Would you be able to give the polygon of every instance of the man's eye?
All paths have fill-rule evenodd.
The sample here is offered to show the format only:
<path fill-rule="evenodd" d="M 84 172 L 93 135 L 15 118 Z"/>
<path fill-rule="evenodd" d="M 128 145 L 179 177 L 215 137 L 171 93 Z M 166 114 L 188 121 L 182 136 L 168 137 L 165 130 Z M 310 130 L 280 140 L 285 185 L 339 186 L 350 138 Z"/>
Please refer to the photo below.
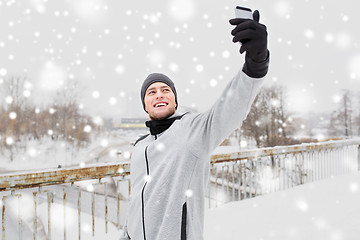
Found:
<path fill-rule="evenodd" d="M 165 92 L 169 92 L 171 90 L 167 89 L 164 89 Z"/>
<path fill-rule="evenodd" d="M 148 95 L 154 94 L 156 92 L 154 91 L 150 91 L 149 90 Z"/>

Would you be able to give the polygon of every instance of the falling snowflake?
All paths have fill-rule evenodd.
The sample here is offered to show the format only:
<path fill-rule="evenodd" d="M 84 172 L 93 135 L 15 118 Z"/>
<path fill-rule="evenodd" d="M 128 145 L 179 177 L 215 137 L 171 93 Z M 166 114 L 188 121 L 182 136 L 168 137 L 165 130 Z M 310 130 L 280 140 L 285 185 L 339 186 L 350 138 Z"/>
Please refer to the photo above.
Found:
<path fill-rule="evenodd" d="M 89 192 L 93 192 L 94 190 L 94 186 L 91 184 L 90 183 L 87 187 L 87 191 Z"/>
<path fill-rule="evenodd" d="M 359 187 L 358 183 L 351 183 L 349 186 L 350 191 L 355 193 L 358 192 L 359 188 Z"/>
<path fill-rule="evenodd" d="M 49 111 L 50 114 L 53 114 L 57 111 L 53 108 L 50 108 Z"/>
<path fill-rule="evenodd" d="M 192 197 L 193 195 L 193 191 L 189 189 L 187 191 L 186 189 L 185 195 L 188 197 Z"/>
<path fill-rule="evenodd" d="M 170 63 L 169 65 L 169 69 L 173 72 L 178 72 L 179 70 L 179 66 L 175 63 Z"/>
<path fill-rule="evenodd" d="M 304 212 L 308 211 L 309 207 L 307 202 L 305 200 L 301 199 L 297 200 L 295 204 L 296 204 L 296 206 L 299 210 Z"/>
<path fill-rule="evenodd" d="M 339 103 L 341 101 L 342 97 L 341 95 L 337 94 L 335 95 L 334 95 L 332 99 L 334 103 Z"/>
<path fill-rule="evenodd" d="M 35 157 L 38 155 L 38 151 L 35 149 L 37 148 L 31 147 L 27 150 L 27 153 L 29 156 L 34 158 Z"/>
<path fill-rule="evenodd" d="M 342 19 L 344 22 L 348 22 L 349 20 L 349 16 L 348 15 L 344 15 L 343 14 Z"/>
<path fill-rule="evenodd" d="M 312 32 L 314 31 L 310 29 L 306 29 L 304 32 L 305 37 L 308 39 L 313 39 L 315 36 L 314 32 Z"/>
<path fill-rule="evenodd" d="M 97 116 L 93 118 L 93 121 L 95 124 L 100 126 L 103 125 L 104 122 L 102 118 L 98 116 Z"/>
<path fill-rule="evenodd" d="M 227 58 L 226 59 L 230 57 L 231 55 L 229 51 L 227 50 L 225 50 L 225 52 L 224 50 L 222 54 L 223 58 Z"/>
<path fill-rule="evenodd" d="M 193 0 L 173 0 L 168 4 L 169 12 L 171 13 L 169 13 L 172 18 L 177 21 L 188 21 L 191 19 L 192 19 L 196 12 L 196 8 L 195 1 Z"/>
<path fill-rule="evenodd" d="M 117 103 L 117 99 L 115 97 L 111 97 L 109 100 L 109 104 L 114 105 Z"/>
<path fill-rule="evenodd" d="M 14 139 L 11 137 L 7 137 L 6 140 L 6 144 L 9 145 L 15 144 L 14 143 Z"/>
<path fill-rule="evenodd" d="M 216 87 L 218 83 L 219 82 L 215 79 L 211 79 L 209 83 L 211 87 Z"/>
<path fill-rule="evenodd" d="M 5 76 L 7 74 L 7 70 L 5 68 L 1 68 L 0 71 L 0 76 Z"/>
<path fill-rule="evenodd" d="M 329 233 L 330 237 L 330 240 L 342 240 L 343 238 L 343 234 L 341 230 L 335 229 L 334 231 L 334 229 Z"/>
<path fill-rule="evenodd" d="M 359 66 L 360 62 L 360 54 L 359 54 L 355 56 L 350 60 L 350 61 L 348 65 L 348 72 L 351 73 L 349 74 L 354 76 L 353 79 L 358 78 L 360 78 L 360 70 Z"/>
<path fill-rule="evenodd" d="M 118 75 L 119 73 L 119 75 L 124 73 L 125 72 L 125 68 L 124 65 L 119 64 L 119 65 L 116 66 L 115 71 Z"/>
<path fill-rule="evenodd" d="M 146 175 L 144 178 L 145 182 L 150 182 L 152 179 L 150 175 Z"/>
<path fill-rule="evenodd" d="M 10 112 L 9 117 L 9 118 L 13 120 L 16 119 L 17 115 L 16 112 Z"/>
<path fill-rule="evenodd" d="M 196 67 L 196 71 L 199 72 L 203 72 L 204 68 L 202 64 L 198 64 Z"/>
<path fill-rule="evenodd" d="M 160 142 L 156 144 L 156 149 L 159 151 L 164 151 L 165 147 L 165 144 L 161 142 Z"/>
<path fill-rule="evenodd" d="M 292 8 L 292 7 L 289 2 L 281 1 L 280 1 L 273 5 L 274 6 L 274 10 L 277 15 L 281 17 L 290 18 L 290 12 Z"/>
<path fill-rule="evenodd" d="M 84 128 L 84 132 L 89 133 L 92 131 L 92 127 L 90 125 L 86 125 Z"/>
<path fill-rule="evenodd" d="M 350 47 L 353 41 L 351 35 L 345 32 L 342 33 L 339 33 L 336 37 L 335 43 L 337 47 L 339 47 L 341 49 L 346 49 Z"/>
<path fill-rule="evenodd" d="M 24 90 L 23 92 L 23 96 L 27 98 L 29 98 L 31 96 L 31 92 L 28 90 Z"/>
<path fill-rule="evenodd" d="M 100 143 L 101 146 L 103 147 L 107 147 L 109 143 L 110 142 L 106 139 L 102 139 Z"/>
<path fill-rule="evenodd" d="M 131 153 L 129 151 L 125 151 L 123 155 L 125 159 L 129 159 L 131 157 Z"/>
<path fill-rule="evenodd" d="M 281 106 L 280 105 L 280 101 L 277 99 L 271 99 L 271 102 L 270 102 L 272 106 L 277 107 Z"/>
<path fill-rule="evenodd" d="M 63 86 L 66 81 L 66 71 L 59 65 L 54 63 L 54 62 L 48 61 L 43 67 L 40 73 L 39 80 L 40 85 L 43 89 L 49 91 L 47 90 L 53 91 L 57 90 L 61 87 Z"/>
<path fill-rule="evenodd" d="M 69 5 L 80 18 L 86 22 L 92 24 L 100 22 L 104 20 L 106 16 L 106 11 L 108 8 L 105 4 L 105 0 L 78 0 L 76 1 L 66 1 Z"/>
<path fill-rule="evenodd" d="M 90 224 L 84 223 L 85 224 L 81 224 L 81 228 L 84 233 L 86 233 L 90 234 L 92 232 L 92 228 Z"/>
<path fill-rule="evenodd" d="M 98 91 L 94 91 L 92 92 L 92 96 L 94 99 L 98 99 L 100 97 L 100 93 Z"/>
<path fill-rule="evenodd" d="M 147 55 L 147 57 L 150 63 L 154 65 L 162 64 L 163 63 L 165 59 L 165 55 L 163 51 L 162 50 L 154 49 L 150 51 Z"/>

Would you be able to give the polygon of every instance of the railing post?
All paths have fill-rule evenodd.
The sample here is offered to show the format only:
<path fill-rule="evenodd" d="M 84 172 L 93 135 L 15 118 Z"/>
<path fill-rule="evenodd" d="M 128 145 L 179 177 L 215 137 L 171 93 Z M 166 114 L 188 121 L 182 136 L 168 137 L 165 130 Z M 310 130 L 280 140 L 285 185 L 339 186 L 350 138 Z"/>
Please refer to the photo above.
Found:
<path fill-rule="evenodd" d="M 0 206 L 2 206 L 2 240 L 5 240 L 5 210 L 6 210 L 5 206 L 5 202 L 7 198 L 7 196 L 3 196 L 2 199 L 2 201 Z"/>
<path fill-rule="evenodd" d="M 360 145 L 358 145 L 358 171 L 360 171 Z"/>
<path fill-rule="evenodd" d="M 52 195 L 53 193 L 49 191 L 47 193 L 48 209 L 48 239 L 50 240 L 52 239 L 51 232 L 51 219 L 52 221 L 51 217 L 52 219 L 51 208 L 51 203 L 53 199 L 53 195 Z"/>

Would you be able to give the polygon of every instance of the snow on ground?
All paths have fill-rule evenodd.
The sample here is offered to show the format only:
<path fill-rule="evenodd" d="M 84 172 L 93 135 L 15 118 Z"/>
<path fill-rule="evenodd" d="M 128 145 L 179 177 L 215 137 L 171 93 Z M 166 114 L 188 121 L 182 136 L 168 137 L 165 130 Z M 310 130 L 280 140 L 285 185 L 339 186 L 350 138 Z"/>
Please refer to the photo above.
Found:
<path fill-rule="evenodd" d="M 238 202 L 233 202 L 214 209 L 207 210 L 205 214 L 205 225 L 204 236 L 206 240 L 232 239 L 261 240 L 275 239 L 278 240 L 348 240 L 360 240 L 360 173 L 357 173 L 324 180 L 309 184 L 298 186 L 288 190 L 254 198 Z"/>
<path fill-rule="evenodd" d="M 51 140 L 51 138 L 43 138 L 39 140 L 28 140 L 22 142 L 23 147 L 14 148 L 13 153 L 13 161 L 10 160 L 10 152 L 8 151 L 3 154 L 0 153 L 0 172 L 21 171 L 57 168 L 59 165 L 64 167 L 96 162 L 117 162 L 129 159 L 132 147 L 131 142 L 137 137 L 118 135 L 114 134 L 109 136 L 96 138 L 85 148 L 77 149 L 67 142 L 58 140 Z"/>
<path fill-rule="evenodd" d="M 95 230 L 93 236 L 92 227 L 92 214 L 82 213 L 81 218 L 81 238 L 89 240 L 91 239 L 96 240 L 106 240 L 119 239 L 122 234 L 122 230 L 118 229 L 112 223 L 108 222 L 108 234 L 105 233 L 105 224 L 104 219 L 99 218 L 95 216 L 94 224 Z M 60 239 L 64 239 L 64 214 L 63 205 L 61 204 L 54 203 L 52 207 L 51 213 L 53 217 L 51 219 L 53 226 L 51 236 L 53 240 Z M 77 209 L 67 207 L 65 216 L 66 222 L 65 224 L 66 228 L 66 235 L 67 239 L 78 239 L 78 214 Z M 39 216 L 43 223 L 47 223 L 47 204 L 42 204 L 39 208 L 40 216 Z M 44 229 L 48 235 L 47 228 L 44 228 Z"/>

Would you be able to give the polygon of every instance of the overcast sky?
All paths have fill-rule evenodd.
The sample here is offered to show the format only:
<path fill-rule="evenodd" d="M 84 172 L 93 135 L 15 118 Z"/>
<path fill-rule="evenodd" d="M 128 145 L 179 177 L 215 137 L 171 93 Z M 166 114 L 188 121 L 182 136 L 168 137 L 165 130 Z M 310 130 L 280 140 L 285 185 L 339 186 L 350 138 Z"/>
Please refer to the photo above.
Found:
<path fill-rule="evenodd" d="M 80 102 L 85 112 L 95 115 L 108 117 L 131 116 L 145 116 L 140 102 L 139 91 L 143 80 L 150 72 L 163 72 L 173 79 L 177 88 L 180 106 L 194 107 L 201 111 L 206 110 L 214 102 L 226 85 L 242 66 L 244 57 L 238 53 L 239 45 L 232 43 L 230 32 L 233 28 L 228 22 L 234 15 L 234 6 L 240 5 L 260 10 L 260 21 L 268 26 L 271 65 L 266 84 L 270 85 L 276 83 L 286 87 L 288 107 L 292 112 L 303 113 L 310 111 L 321 112 L 334 110 L 343 88 L 360 92 L 360 60 L 358 23 L 360 18 L 353 1 L 345 0 L 337 3 L 326 1 L 305 0 L 299 1 L 282 0 L 274 1 L 219 1 L 211 2 L 200 0 L 131 1 L 89 0 L 65 0 L 61 1 L 35 0 L 0 0 L 0 87 L 5 78 L 16 76 L 24 77 L 28 79 L 26 96 L 35 101 L 49 101 L 56 91 L 70 81 L 79 81 Z M 0 96 L 3 102 L 6 96 Z"/>

